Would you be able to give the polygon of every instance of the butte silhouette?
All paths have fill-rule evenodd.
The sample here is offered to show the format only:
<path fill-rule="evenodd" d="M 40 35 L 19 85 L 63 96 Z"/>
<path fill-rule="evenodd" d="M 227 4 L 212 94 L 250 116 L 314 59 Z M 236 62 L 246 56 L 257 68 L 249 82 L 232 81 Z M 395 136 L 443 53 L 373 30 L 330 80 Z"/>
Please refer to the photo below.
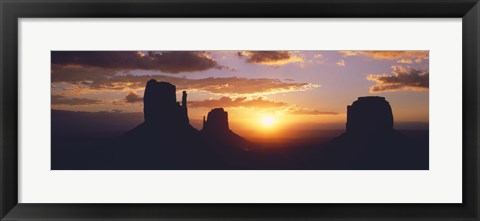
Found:
<path fill-rule="evenodd" d="M 176 87 L 170 83 L 164 82 L 158 82 L 154 80 L 151 80 L 147 82 L 144 94 L 144 122 L 135 128 L 125 133 L 121 138 L 132 139 L 138 139 L 135 141 L 140 142 L 145 141 L 149 143 L 164 143 L 166 148 L 174 144 L 182 144 L 187 139 L 199 139 L 199 132 L 189 124 L 187 104 L 187 96 L 186 92 L 183 92 L 182 105 L 176 101 Z"/>
<path fill-rule="evenodd" d="M 117 165 L 129 164 L 129 167 L 135 167 L 153 169 L 203 169 L 223 167 L 227 170 L 229 165 L 238 165 L 236 158 L 241 157 L 250 144 L 249 142 L 229 129 L 228 122 L 228 113 L 221 108 L 216 108 L 210 111 L 201 131 L 197 130 L 189 124 L 187 101 L 187 94 L 184 90 L 181 105 L 176 99 L 176 87 L 168 82 L 158 82 L 152 79 L 147 82 L 144 94 L 144 122 L 138 126 L 122 135 L 118 140 L 115 160 Z"/>
<path fill-rule="evenodd" d="M 207 120 L 203 119 L 203 127 L 201 131 L 203 137 L 213 145 L 222 147 L 227 146 L 238 147 L 244 150 L 248 150 L 252 144 L 229 129 L 228 118 L 228 113 L 222 108 L 214 108 L 209 112 L 207 116 Z"/>
<path fill-rule="evenodd" d="M 347 113 L 346 132 L 325 145 L 322 160 L 326 168 L 343 169 L 354 169 L 358 170 L 365 169 L 428 169 L 428 145 L 423 145 L 405 136 L 394 129 L 394 121 L 392 109 L 389 103 L 384 97 L 372 96 L 360 97 L 347 107 Z"/>

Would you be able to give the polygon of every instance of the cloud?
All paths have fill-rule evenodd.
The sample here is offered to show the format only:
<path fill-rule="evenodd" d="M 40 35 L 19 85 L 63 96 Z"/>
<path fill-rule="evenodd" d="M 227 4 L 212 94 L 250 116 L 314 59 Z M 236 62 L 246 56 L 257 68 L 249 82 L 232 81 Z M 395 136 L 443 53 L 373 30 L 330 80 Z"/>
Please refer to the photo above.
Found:
<path fill-rule="evenodd" d="M 207 52 L 189 51 L 172 51 L 164 52 L 150 51 L 145 53 L 137 51 L 51 51 L 51 65 L 73 66 L 94 67 L 107 69 L 124 70 L 132 70 L 136 69 L 147 70 L 155 70 L 175 74 L 185 72 L 205 71 L 213 68 L 220 69 L 224 68 L 217 63 Z"/>
<path fill-rule="evenodd" d="M 339 60 L 335 63 L 339 66 L 343 66 L 342 67 L 346 66 L 346 64 L 344 60 L 342 59 Z"/>
<path fill-rule="evenodd" d="M 412 59 L 402 58 L 402 59 L 397 61 L 397 63 L 410 64 L 414 63 L 414 62 L 418 64 L 423 62 L 424 59 L 419 57 L 420 58 Z"/>
<path fill-rule="evenodd" d="M 142 97 L 134 92 L 132 91 L 133 92 L 129 92 L 129 93 L 125 98 L 125 102 L 128 103 L 132 103 L 143 102 L 143 97 Z"/>
<path fill-rule="evenodd" d="M 339 55 L 340 53 L 341 55 L 346 57 L 355 56 L 359 55 L 359 52 L 361 51 L 338 51 Z"/>
<path fill-rule="evenodd" d="M 210 77 L 212 78 L 196 79 L 172 79 L 171 83 L 178 86 L 176 87 L 183 90 L 204 91 L 216 94 L 261 94 L 259 95 L 282 93 L 287 92 L 308 90 L 319 86 L 317 85 L 308 83 L 286 82 L 279 79 L 261 78 L 247 78 L 239 77 L 217 78 Z"/>
<path fill-rule="evenodd" d="M 218 99 L 209 99 L 201 101 L 191 101 L 188 103 L 189 107 L 194 108 L 201 108 L 199 107 L 210 108 L 224 107 L 226 108 L 231 107 L 262 108 L 276 108 L 286 106 L 287 104 L 283 102 L 278 102 L 265 100 L 261 97 L 254 99 L 248 99 L 245 97 L 241 97 L 233 99 L 229 97 L 222 97 Z"/>
<path fill-rule="evenodd" d="M 421 63 L 424 59 L 425 58 L 420 58 L 420 57 L 416 59 L 415 60 L 416 63 Z M 428 59 L 428 58 L 427 57 L 427 59 Z"/>
<path fill-rule="evenodd" d="M 345 57 L 358 56 L 364 56 L 369 57 L 375 59 L 380 59 L 393 60 L 405 58 L 412 58 L 417 59 L 428 60 L 429 55 L 429 51 L 338 51 L 339 54 Z"/>
<path fill-rule="evenodd" d="M 67 97 L 64 95 L 52 95 L 51 98 L 51 104 L 54 105 L 86 105 L 99 104 L 103 101 L 100 100 L 97 100 L 85 98 Z"/>
<path fill-rule="evenodd" d="M 376 84 L 371 87 L 370 90 L 371 93 L 387 92 L 403 90 L 416 90 L 414 91 L 428 90 L 429 86 L 429 72 L 424 70 L 418 70 L 410 67 L 405 69 L 403 66 L 392 66 L 392 74 L 386 74 L 386 73 L 378 75 L 376 74 L 371 74 L 367 76 L 367 80 L 376 82 Z"/>
<path fill-rule="evenodd" d="M 337 115 L 337 112 L 327 111 L 323 111 L 300 108 L 295 105 L 290 105 L 284 102 L 281 102 L 265 100 L 263 97 L 253 98 L 255 99 L 249 99 L 245 97 L 232 98 L 224 96 L 217 99 L 212 98 L 199 101 L 188 101 L 188 108 L 206 108 L 210 109 L 217 108 L 259 108 L 263 109 L 274 108 L 279 108 L 285 110 L 286 113 L 292 115 Z M 144 98 L 132 92 L 127 95 L 125 99 L 125 103 L 136 103 L 143 102 L 143 99 Z"/>
<path fill-rule="evenodd" d="M 408 64 L 412 64 L 413 62 L 413 60 L 412 59 L 408 59 L 404 58 L 396 62 L 399 63 Z"/>
<path fill-rule="evenodd" d="M 208 99 L 200 101 L 190 101 L 187 105 L 191 108 L 216 108 L 220 107 L 229 108 L 236 108 L 240 107 L 247 108 L 260 108 L 264 109 L 269 108 L 283 109 L 287 114 L 294 115 L 337 115 L 338 112 L 313 110 L 299 107 L 295 105 L 290 105 L 286 103 L 266 100 L 264 98 L 260 97 L 253 99 L 248 99 L 245 97 L 241 97 L 233 99 L 229 97 L 222 97 L 218 99 Z"/>
<path fill-rule="evenodd" d="M 54 66 L 52 70 L 52 83 L 68 83 L 74 85 L 77 91 L 114 90 L 124 90 L 129 91 L 143 89 L 147 81 L 152 79 L 169 82 L 175 85 L 178 90 L 201 91 L 220 95 L 243 94 L 254 95 L 252 94 L 260 95 L 280 93 L 295 91 L 303 91 L 318 87 L 319 85 L 309 83 L 289 82 L 278 79 L 262 78 L 250 78 L 236 77 L 214 78 L 214 77 L 199 79 L 192 79 L 161 75 L 142 75 L 120 74 L 102 69 L 98 68 L 90 68 Z"/>
<path fill-rule="evenodd" d="M 118 74 L 118 70 L 112 69 L 107 69 L 95 67 L 86 67 L 75 65 L 51 65 L 51 82 L 53 83 L 57 82 L 76 83 L 88 83 L 97 80 L 111 78 Z"/>
<path fill-rule="evenodd" d="M 301 62 L 303 62 L 303 57 L 296 55 L 295 55 L 290 51 L 241 51 L 236 54 L 240 57 L 245 57 L 247 63 L 261 64 L 263 65 L 278 66 L 290 63 Z"/>
<path fill-rule="evenodd" d="M 246 97 L 231 98 L 224 96 L 217 99 L 214 98 L 197 101 L 188 101 L 188 108 L 206 108 L 210 109 L 217 108 L 256 108 L 265 109 L 272 108 L 281 109 L 285 111 L 285 113 L 292 115 L 337 115 L 337 112 L 329 111 L 325 111 L 313 110 L 299 107 L 295 105 L 290 105 L 284 102 L 266 100 L 262 97 L 250 99 Z M 143 102 L 143 97 L 131 91 L 120 104 L 133 103 L 139 103 Z"/>
<path fill-rule="evenodd" d="M 320 64 L 326 64 L 326 63 L 328 59 L 323 56 L 322 54 L 318 53 L 317 53 L 313 55 L 313 60 L 309 60 L 309 62 L 314 62 L 315 60 L 315 63 Z"/>

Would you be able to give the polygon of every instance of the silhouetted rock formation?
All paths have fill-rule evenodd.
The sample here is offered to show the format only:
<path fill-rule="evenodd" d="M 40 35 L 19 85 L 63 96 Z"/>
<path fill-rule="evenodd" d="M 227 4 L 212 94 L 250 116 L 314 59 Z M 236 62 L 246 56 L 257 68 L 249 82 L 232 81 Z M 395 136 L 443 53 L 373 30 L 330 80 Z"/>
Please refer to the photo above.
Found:
<path fill-rule="evenodd" d="M 228 114 L 223 108 L 214 108 L 209 112 L 207 116 L 206 122 L 204 116 L 203 127 L 201 131 L 204 136 L 208 140 L 212 142 L 216 145 L 220 144 L 220 146 L 228 146 L 245 149 L 249 148 L 250 143 L 229 129 Z"/>
<path fill-rule="evenodd" d="M 371 97 L 360 97 L 351 105 L 347 106 L 347 115 L 346 132 L 331 142 L 327 144 L 326 152 L 322 152 L 323 156 L 329 156 L 321 159 L 327 167 L 339 169 L 428 169 L 428 145 L 423 145 L 413 140 L 394 130 L 394 120 L 391 107 L 384 97 L 369 96 Z"/>
<path fill-rule="evenodd" d="M 208 133 L 225 132 L 231 130 L 229 129 L 228 120 L 228 113 L 223 110 L 225 109 L 221 108 L 214 108 L 208 113 L 207 117 L 207 121 L 204 121 L 202 131 Z"/>
<path fill-rule="evenodd" d="M 392 111 L 389 103 L 384 97 L 372 96 L 366 97 L 359 97 L 357 101 L 354 101 L 352 105 L 347 106 L 347 114 L 346 133 L 359 134 L 381 132 L 389 131 L 393 130 L 394 121 Z"/>
<path fill-rule="evenodd" d="M 184 91 L 182 93 L 182 106 L 184 110 L 183 109 L 184 115 L 185 120 L 186 118 L 187 123 L 189 123 L 188 113 L 187 102 L 187 93 L 188 92 Z"/>
<path fill-rule="evenodd" d="M 167 140 L 173 139 L 181 135 L 186 137 L 199 132 L 191 126 L 189 122 L 186 104 L 187 95 L 185 91 L 183 92 L 182 103 L 184 105 L 180 105 L 176 100 L 176 87 L 168 82 L 158 82 L 152 79 L 147 82 L 146 88 L 144 94 L 144 116 L 145 122 L 140 125 L 136 128 L 126 133 L 126 136 L 132 135 L 145 138 L 150 136 L 155 139 L 162 138 L 162 135 L 170 135 L 163 138 Z"/>
<path fill-rule="evenodd" d="M 215 168 L 215 165 L 224 165 L 227 169 L 228 165 L 224 161 L 231 158 L 235 155 L 242 155 L 235 152 L 239 150 L 245 152 L 240 148 L 232 148 L 235 147 L 243 147 L 245 140 L 228 129 L 228 118 L 227 114 L 222 108 L 214 110 L 208 114 L 208 120 L 206 123 L 210 129 L 199 131 L 189 124 L 187 104 L 187 92 L 183 91 L 181 105 L 176 99 L 176 87 L 168 82 L 158 82 L 154 80 L 147 81 L 144 97 L 144 116 L 145 122 L 121 136 L 118 143 L 118 147 L 115 153 L 118 156 L 116 162 L 122 165 L 126 164 L 124 160 L 134 162 L 134 166 L 142 168 L 160 168 L 165 169 L 172 168 L 176 169 L 189 168 Z"/>
<path fill-rule="evenodd" d="M 118 148 L 114 150 L 111 157 L 114 164 L 121 166 L 128 165 L 135 168 L 184 168 L 191 167 L 195 165 L 207 165 L 209 159 L 203 156 L 206 152 L 201 148 L 204 142 L 198 130 L 192 127 L 189 122 L 186 104 L 187 93 L 183 92 L 182 105 L 176 100 L 176 87 L 168 82 L 158 82 L 155 80 L 149 80 L 146 86 L 144 96 L 144 122 L 138 126 L 122 135 L 117 141 Z"/>
<path fill-rule="evenodd" d="M 176 87 L 170 83 L 164 82 L 158 82 L 152 79 L 147 82 L 146 88 L 144 94 L 144 114 L 145 122 L 155 124 L 162 125 L 166 127 L 181 125 L 186 126 L 189 122 L 187 113 L 186 100 L 187 96 L 185 90 L 183 93 L 182 107 L 176 100 Z"/>

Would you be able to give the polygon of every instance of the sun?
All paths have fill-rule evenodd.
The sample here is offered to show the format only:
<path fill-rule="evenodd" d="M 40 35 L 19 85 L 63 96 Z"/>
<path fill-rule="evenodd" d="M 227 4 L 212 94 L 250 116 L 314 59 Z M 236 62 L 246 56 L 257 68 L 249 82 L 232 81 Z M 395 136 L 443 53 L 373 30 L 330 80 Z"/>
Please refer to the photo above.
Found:
<path fill-rule="evenodd" d="M 275 125 L 276 121 L 275 120 L 272 116 L 266 115 L 264 116 L 263 116 L 261 120 L 261 124 L 266 127 L 270 127 L 274 125 Z"/>

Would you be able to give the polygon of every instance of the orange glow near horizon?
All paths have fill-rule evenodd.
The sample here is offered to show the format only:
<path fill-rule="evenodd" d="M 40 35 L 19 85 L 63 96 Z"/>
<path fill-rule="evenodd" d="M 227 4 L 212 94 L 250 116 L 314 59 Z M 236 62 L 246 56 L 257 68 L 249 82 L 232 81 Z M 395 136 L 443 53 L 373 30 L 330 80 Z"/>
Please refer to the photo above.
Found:
<path fill-rule="evenodd" d="M 271 128 L 271 127 L 275 126 L 276 122 L 276 119 L 269 115 L 266 115 L 261 118 L 261 125 L 267 128 Z"/>

